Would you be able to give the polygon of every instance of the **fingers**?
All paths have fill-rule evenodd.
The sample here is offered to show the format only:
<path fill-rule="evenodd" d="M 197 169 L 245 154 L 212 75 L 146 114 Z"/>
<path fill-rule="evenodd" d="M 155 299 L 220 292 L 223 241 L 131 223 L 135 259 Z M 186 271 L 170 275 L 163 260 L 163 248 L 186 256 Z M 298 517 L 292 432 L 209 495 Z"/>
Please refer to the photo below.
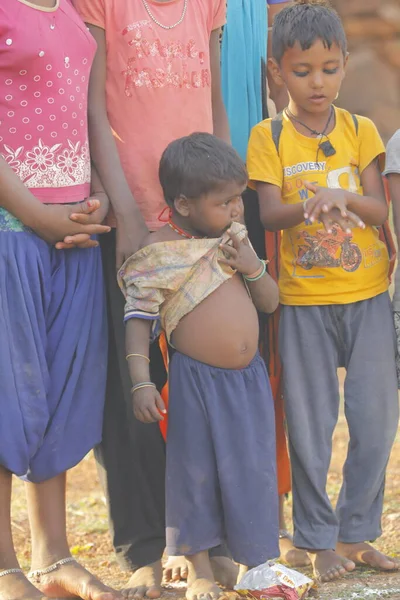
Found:
<path fill-rule="evenodd" d="M 136 409 L 134 412 L 136 418 L 140 421 L 144 423 L 152 423 L 163 420 L 163 418 L 155 409 L 153 413 L 149 408 L 139 408 L 141 409 Z"/>
<path fill-rule="evenodd" d="M 235 249 L 237 251 L 239 247 L 241 242 L 239 240 L 236 234 L 234 233 L 229 229 L 228 228 L 227 233 L 232 241 L 233 249 Z M 230 245 L 229 247 L 231 247 Z"/>
<path fill-rule="evenodd" d="M 90 238 L 89 237 L 86 241 L 76 242 L 68 242 L 68 243 L 64 241 L 56 243 L 55 248 L 59 250 L 78 248 L 82 249 L 93 248 L 99 246 L 99 242 Z"/>
<path fill-rule="evenodd" d="M 236 248 L 231 246 L 227 244 L 220 244 L 220 247 L 222 251 L 230 257 L 235 258 L 237 258 L 238 254 L 238 250 Z"/>
<path fill-rule="evenodd" d="M 97 210 L 100 206 L 100 202 L 98 199 L 94 198 L 89 198 L 82 202 L 77 206 L 77 210 L 75 214 L 83 213 L 88 215 L 92 213 Z"/>
<path fill-rule="evenodd" d="M 327 206 L 327 203 L 323 200 L 318 193 L 312 200 L 314 201 L 310 208 L 307 202 L 307 207 L 308 217 L 311 222 L 321 219 L 321 214 L 325 213 L 325 214 L 329 212 L 328 208 L 327 210 L 323 208 Z"/>
<path fill-rule="evenodd" d="M 310 219 L 311 221 L 311 216 L 320 199 L 319 195 L 315 195 L 314 197 L 307 199 L 304 206 L 305 206 L 304 218 L 307 219 L 305 220 Z"/>
<path fill-rule="evenodd" d="M 236 268 L 236 263 L 235 261 L 231 259 L 219 258 L 218 261 L 219 262 L 228 266 L 235 270 Z"/>
<path fill-rule="evenodd" d="M 166 414 L 167 412 L 164 402 L 160 394 L 157 394 L 156 399 L 156 406 L 159 411 L 163 414 Z"/>
<path fill-rule="evenodd" d="M 80 244 L 85 243 L 90 239 L 89 235 L 85 233 L 78 233 L 80 234 L 70 235 L 66 236 L 63 240 L 65 244 L 71 244 L 76 245 Z"/>
<path fill-rule="evenodd" d="M 73 248 L 85 249 L 97 247 L 99 246 L 99 242 L 98 242 L 94 240 L 89 240 L 88 242 L 77 244 L 67 244 L 64 242 L 58 242 L 55 246 L 56 250 L 75 249 Z"/>
<path fill-rule="evenodd" d="M 331 234 L 332 232 L 332 228 L 336 221 L 333 220 L 328 216 L 324 214 L 325 215 L 321 215 L 321 221 L 327 233 Z"/>
<path fill-rule="evenodd" d="M 90 218 L 91 220 L 91 215 L 86 213 L 72 213 L 69 218 L 73 221 L 80 224 L 84 225 L 89 224 L 91 223 Z"/>
<path fill-rule="evenodd" d="M 365 229 L 365 223 L 361 220 L 359 216 L 354 213 L 350 211 L 346 211 L 347 218 L 350 223 L 354 226 L 358 227 L 362 229 Z"/>
<path fill-rule="evenodd" d="M 138 389 L 136 398 L 134 394 L 133 400 L 135 417 L 140 421 L 144 423 L 151 423 L 161 421 L 165 418 L 160 413 L 160 411 L 166 413 L 165 406 L 157 390 L 151 392 L 145 391 L 141 397 Z"/>
<path fill-rule="evenodd" d="M 81 226 L 85 228 L 84 231 L 90 235 L 100 235 L 106 233 L 108 233 L 111 229 L 111 227 L 103 225 L 96 224 L 93 224 L 89 225 Z"/>
<path fill-rule="evenodd" d="M 303 184 L 305 188 L 315 194 L 316 194 L 319 188 L 314 184 L 311 183 L 307 181 L 303 181 Z"/>

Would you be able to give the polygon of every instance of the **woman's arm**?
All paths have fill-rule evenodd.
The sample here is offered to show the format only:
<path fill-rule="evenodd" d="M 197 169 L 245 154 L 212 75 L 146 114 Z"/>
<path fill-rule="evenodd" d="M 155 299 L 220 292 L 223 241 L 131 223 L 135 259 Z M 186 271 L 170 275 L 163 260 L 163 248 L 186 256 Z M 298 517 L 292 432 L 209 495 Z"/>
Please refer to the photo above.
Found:
<path fill-rule="evenodd" d="M 69 235 L 83 234 L 86 240 L 92 235 L 108 232 L 110 228 L 96 223 L 84 224 L 75 223 L 70 220 L 70 216 L 76 208 L 70 205 L 46 205 L 40 202 L 28 189 L 2 158 L 0 158 L 0 205 L 47 242 L 53 244 L 59 242 Z M 94 210 L 85 203 L 83 209 L 90 211 Z M 92 245 L 97 245 L 94 241 Z"/>
<path fill-rule="evenodd" d="M 217 29 L 211 32 L 210 43 L 211 83 L 212 85 L 212 104 L 213 126 L 213 134 L 230 144 L 231 143 L 228 119 L 222 96 L 220 58 L 220 38 L 221 30 Z"/>
<path fill-rule="evenodd" d="M 97 50 L 91 73 L 89 87 L 89 134 L 92 159 L 95 165 L 115 213 L 117 221 L 117 262 L 119 266 L 138 249 L 141 241 L 148 232 L 142 216 L 130 189 L 123 170 L 116 145 L 108 119 L 106 103 L 106 49 L 105 30 L 89 24 L 89 28 L 97 43 Z"/>

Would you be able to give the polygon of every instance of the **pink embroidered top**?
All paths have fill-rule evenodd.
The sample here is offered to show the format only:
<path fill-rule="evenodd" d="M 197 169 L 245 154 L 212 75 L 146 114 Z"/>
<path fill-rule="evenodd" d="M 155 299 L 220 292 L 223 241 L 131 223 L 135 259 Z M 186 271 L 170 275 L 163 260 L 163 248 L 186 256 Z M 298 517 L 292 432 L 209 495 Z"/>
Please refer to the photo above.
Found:
<path fill-rule="evenodd" d="M 80 201 L 89 195 L 90 179 L 90 164 L 87 127 L 87 97 L 89 74 L 96 47 L 94 40 L 84 24 L 68 0 L 56 0 L 55 8 L 43 8 L 24 0 L 8 0 L 0 4 L 0 154 L 36 197 L 45 203 L 67 203 Z"/>
<path fill-rule="evenodd" d="M 147 0 L 147 11 L 143 0 L 73 0 L 74 4 L 86 22 L 105 30 L 107 49 L 107 78 L 106 83 L 107 111 L 125 174 L 132 192 L 150 229 L 154 230 L 164 224 L 157 220 L 165 204 L 158 178 L 158 167 L 162 152 L 171 141 L 195 131 L 212 132 L 211 74 L 209 44 L 211 32 L 224 24 L 226 11 L 225 0 L 170 0 L 162 2 Z M 156 21 L 165 26 L 179 24 L 168 30 L 163 28 Z"/>

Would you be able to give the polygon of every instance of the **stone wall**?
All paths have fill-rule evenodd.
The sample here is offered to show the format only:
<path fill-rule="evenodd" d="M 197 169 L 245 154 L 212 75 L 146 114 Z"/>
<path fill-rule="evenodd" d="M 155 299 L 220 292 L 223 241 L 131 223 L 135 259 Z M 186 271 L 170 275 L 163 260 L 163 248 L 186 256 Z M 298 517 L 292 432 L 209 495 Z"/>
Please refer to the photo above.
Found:
<path fill-rule="evenodd" d="M 346 75 L 337 104 L 354 113 L 370 117 L 376 124 L 385 141 L 400 127 L 400 0 L 331 0 L 333 5 L 342 17 L 348 38 L 350 56 Z"/>

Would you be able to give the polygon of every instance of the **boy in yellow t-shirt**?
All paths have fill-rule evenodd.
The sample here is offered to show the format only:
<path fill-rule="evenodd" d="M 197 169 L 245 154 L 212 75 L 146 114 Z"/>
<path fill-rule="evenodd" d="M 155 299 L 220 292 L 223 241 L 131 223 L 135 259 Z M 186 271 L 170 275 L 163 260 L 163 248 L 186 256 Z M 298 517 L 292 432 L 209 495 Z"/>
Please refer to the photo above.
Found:
<path fill-rule="evenodd" d="M 399 565 L 365 542 L 380 536 L 385 469 L 396 433 L 398 413 L 394 328 L 388 291 L 388 255 L 384 244 L 379 241 L 378 228 L 387 218 L 388 212 L 382 183 L 380 162 L 384 155 L 384 147 L 373 123 L 368 118 L 356 117 L 332 104 L 340 89 L 347 60 L 346 38 L 338 15 L 324 2 L 302 0 L 278 13 L 273 26 L 273 58 L 268 65 L 276 82 L 286 84 L 289 94 L 289 105 L 278 120 L 267 119 L 253 129 L 248 147 L 248 170 L 259 196 L 261 221 L 268 231 L 283 230 L 281 250 L 280 293 L 282 308 L 280 327 L 280 349 L 284 372 L 284 394 L 292 464 L 295 546 L 308 550 L 316 574 L 324 581 L 335 579 L 354 569 L 357 562 L 384 570 L 393 570 Z M 349 451 L 344 468 L 344 480 L 336 511 L 332 507 L 326 492 L 326 480 L 331 457 L 332 436 L 339 410 L 339 392 L 337 368 L 346 367 L 345 409 L 350 431 Z"/>

